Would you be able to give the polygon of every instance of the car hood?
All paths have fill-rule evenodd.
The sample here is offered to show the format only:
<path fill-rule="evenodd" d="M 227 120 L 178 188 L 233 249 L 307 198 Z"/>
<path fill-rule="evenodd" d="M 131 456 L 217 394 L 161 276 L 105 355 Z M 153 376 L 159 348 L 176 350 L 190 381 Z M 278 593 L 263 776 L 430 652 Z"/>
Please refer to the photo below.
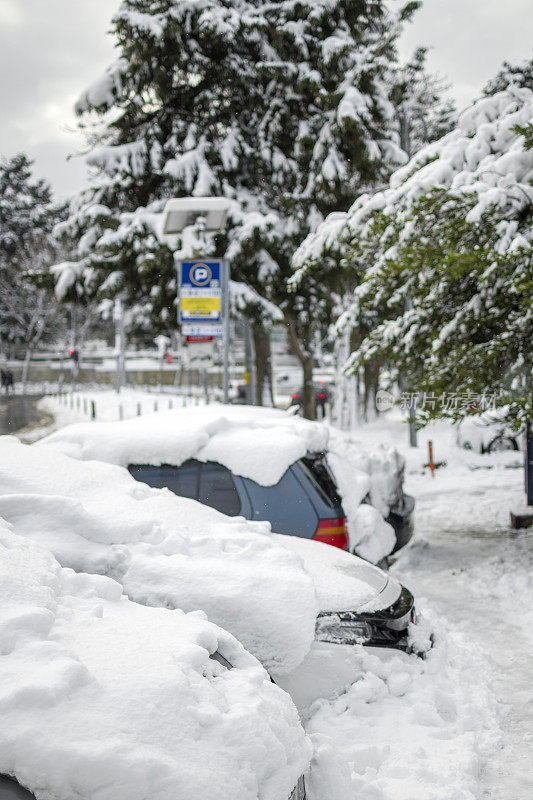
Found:
<path fill-rule="evenodd" d="M 352 611 L 368 613 L 385 609 L 392 605 L 399 597 L 402 587 L 397 581 L 382 570 L 354 555 L 329 545 L 294 536 L 275 534 L 278 542 L 302 558 L 305 569 L 313 580 L 319 603 L 320 611 Z"/>

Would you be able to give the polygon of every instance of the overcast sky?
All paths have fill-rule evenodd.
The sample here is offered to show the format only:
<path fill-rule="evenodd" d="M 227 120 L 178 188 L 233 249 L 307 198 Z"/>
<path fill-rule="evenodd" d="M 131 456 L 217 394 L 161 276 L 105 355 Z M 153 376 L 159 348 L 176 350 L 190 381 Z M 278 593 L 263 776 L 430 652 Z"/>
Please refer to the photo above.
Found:
<path fill-rule="evenodd" d="M 78 94 L 97 77 L 114 58 L 112 39 L 106 34 L 113 13 L 119 5 L 119 0 L 0 0 L 0 54 L 1 98 L 0 155 L 10 156 L 21 149 L 36 161 L 36 174 L 48 178 L 58 195 L 65 196 L 83 185 L 85 171 L 82 157 L 66 160 L 68 155 L 80 151 L 82 138 L 73 131 L 76 123 L 71 109 Z M 431 47 L 429 67 L 448 78 L 452 85 L 452 93 L 460 109 L 469 104 L 489 78 L 495 74 L 504 60 L 519 60 L 531 55 L 533 20 L 533 3 L 529 0 L 427 0 L 406 29 L 401 44 L 402 55 L 406 56 L 417 46 L 424 44 Z"/>

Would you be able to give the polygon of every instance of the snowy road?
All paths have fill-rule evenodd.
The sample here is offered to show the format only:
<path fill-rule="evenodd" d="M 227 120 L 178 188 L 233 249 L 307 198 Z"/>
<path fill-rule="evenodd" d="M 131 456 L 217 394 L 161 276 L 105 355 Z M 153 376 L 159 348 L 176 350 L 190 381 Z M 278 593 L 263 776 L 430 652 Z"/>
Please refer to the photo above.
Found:
<path fill-rule="evenodd" d="M 21 429 L 36 424 L 47 415 L 39 409 L 38 405 L 40 398 L 39 396 L 16 396 L 8 395 L 0 397 L 0 435 L 7 434 L 13 434 L 17 432 Z"/>

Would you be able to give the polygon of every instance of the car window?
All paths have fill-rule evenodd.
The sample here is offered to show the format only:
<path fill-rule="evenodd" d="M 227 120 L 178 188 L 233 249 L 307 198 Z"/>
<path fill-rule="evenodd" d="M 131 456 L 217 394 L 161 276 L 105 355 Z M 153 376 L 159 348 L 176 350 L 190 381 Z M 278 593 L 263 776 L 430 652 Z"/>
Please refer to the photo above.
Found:
<path fill-rule="evenodd" d="M 341 500 L 339 496 L 337 487 L 328 466 L 322 457 L 317 456 L 308 456 L 302 459 L 298 462 L 300 467 L 306 476 L 312 483 L 315 488 L 319 493 L 323 502 L 325 502 L 330 508 L 335 509 L 341 505 Z"/>
<path fill-rule="evenodd" d="M 199 461 L 193 460 L 188 460 L 178 467 L 170 465 L 130 465 L 128 468 L 133 477 L 137 480 L 145 483 L 154 488 L 168 488 L 177 495 L 197 500 L 198 496 Z"/>
<path fill-rule="evenodd" d="M 234 516 L 239 514 L 241 510 L 241 503 L 230 471 L 225 467 L 217 463 L 208 462 L 200 465 L 200 474 L 198 500 L 202 503 L 208 505 L 229 516 Z"/>
<path fill-rule="evenodd" d="M 1 800 L 35 800 L 35 796 L 27 790 L 19 785 L 17 781 L 0 774 L 0 796 Z"/>
<path fill-rule="evenodd" d="M 251 519 L 269 521 L 274 532 L 300 536 L 307 538 L 312 538 L 316 530 L 318 522 L 318 516 L 312 504 L 308 495 L 290 467 L 278 483 L 272 486 L 262 486 L 251 479 L 243 478 L 243 482 L 250 499 L 252 510 Z"/>

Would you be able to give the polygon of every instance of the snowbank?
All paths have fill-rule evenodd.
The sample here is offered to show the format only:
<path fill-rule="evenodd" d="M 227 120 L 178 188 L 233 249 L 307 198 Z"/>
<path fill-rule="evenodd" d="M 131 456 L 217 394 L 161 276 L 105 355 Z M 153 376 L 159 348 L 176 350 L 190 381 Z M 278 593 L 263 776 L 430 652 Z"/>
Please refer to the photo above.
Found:
<path fill-rule="evenodd" d="M 424 661 L 417 657 L 398 654 L 382 658 L 358 646 L 359 674 L 354 682 L 339 698 L 318 701 L 312 709 L 306 729 L 311 736 L 315 750 L 310 777 L 307 783 L 309 800 L 322 800 L 326 797 L 348 800 L 358 797 L 376 800 L 412 800 L 417 797 L 439 800 L 476 800 L 480 797 L 479 774 L 483 757 L 490 753 L 496 742 L 498 728 L 493 702 L 486 684 L 487 661 L 471 652 L 466 641 L 456 634 L 445 634 L 437 621 L 432 621 L 437 631 L 437 642 Z"/>
<path fill-rule="evenodd" d="M 318 605 L 312 579 L 304 570 L 300 559 L 275 542 L 266 523 L 250 523 L 241 518 L 229 518 L 192 500 L 177 497 L 168 490 L 155 490 L 134 480 L 125 469 L 107 463 L 76 461 L 48 447 L 25 446 L 13 437 L 0 437 L 0 515 L 7 519 L 18 533 L 44 544 L 65 568 L 108 576 L 121 582 L 128 597 L 147 605 L 205 611 L 210 619 L 234 634 L 269 670 L 280 672 L 292 669 L 302 661 L 312 642 Z"/>
<path fill-rule="evenodd" d="M 401 495 L 404 466 L 404 460 L 394 448 L 381 445 L 366 449 L 356 436 L 331 428 L 331 437 L 327 459 L 340 493 L 346 516 L 351 550 L 375 564 L 391 552 L 396 543 L 394 530 L 384 519 Z M 361 502 L 367 495 L 372 505 Z"/>
<path fill-rule="evenodd" d="M 375 447 L 366 451 L 356 438 L 321 423 L 315 423 L 272 409 L 252 407 L 212 405 L 208 407 L 181 409 L 115 423 L 83 423 L 69 426 L 54 433 L 39 443 L 44 446 L 51 446 L 72 457 L 85 460 L 95 459 L 124 466 L 134 463 L 167 464 L 179 465 L 190 458 L 221 463 L 236 474 L 253 480 L 262 485 L 275 485 L 290 465 L 310 452 L 327 452 L 328 462 L 334 474 L 347 517 L 351 550 L 375 563 L 391 552 L 395 544 L 394 530 L 383 519 L 397 500 L 403 473 L 403 462 L 393 448 Z M 361 504 L 367 494 L 373 506 Z"/>
<path fill-rule="evenodd" d="M 268 675 L 232 636 L 209 622 L 201 615 L 140 606 L 123 597 L 121 586 L 108 578 L 75 573 L 61 567 L 49 552 L 16 535 L 0 520 L 0 772 L 12 775 L 39 796 L 65 800 L 145 800 L 148 796 L 161 800 L 202 800 L 215 794 L 221 800 L 286 800 L 308 763 L 310 749 L 289 697 L 269 681 Z M 217 651 L 234 666 L 231 670 L 209 657 Z"/>

